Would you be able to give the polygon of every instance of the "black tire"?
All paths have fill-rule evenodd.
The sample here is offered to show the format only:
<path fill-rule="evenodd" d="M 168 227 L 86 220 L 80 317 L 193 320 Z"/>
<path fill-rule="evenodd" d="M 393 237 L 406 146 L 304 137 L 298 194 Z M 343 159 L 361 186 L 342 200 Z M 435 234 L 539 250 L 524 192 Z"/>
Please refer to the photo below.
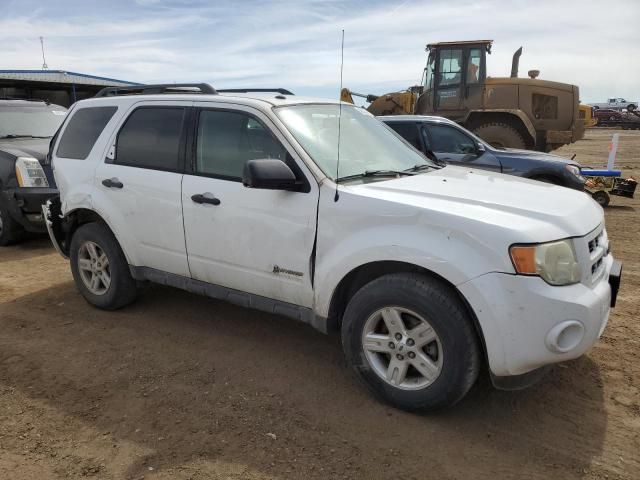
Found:
<path fill-rule="evenodd" d="M 460 400 L 474 384 L 479 374 L 481 359 L 479 343 L 471 318 L 458 296 L 449 286 L 438 280 L 420 274 L 399 273 L 385 275 L 365 285 L 351 299 L 344 314 L 342 328 L 342 343 L 347 362 L 368 388 L 380 399 L 398 408 L 410 411 L 423 411 L 451 406 Z M 425 387 L 409 390 L 399 388 L 382 379 L 372 366 L 364 351 L 362 337 L 368 319 L 384 307 L 397 307 L 410 310 L 426 319 L 438 337 L 439 345 L 438 355 L 442 355 L 440 371 L 437 377 Z"/>
<path fill-rule="evenodd" d="M 490 122 L 488 123 L 481 124 L 472 129 L 475 134 L 493 146 L 496 147 L 523 149 L 527 149 L 527 144 L 522 134 L 515 128 L 511 125 L 505 122 Z"/>
<path fill-rule="evenodd" d="M 602 190 L 593 192 L 592 197 L 600 206 L 604 208 L 608 206 L 610 202 L 610 197 L 608 193 Z"/>
<path fill-rule="evenodd" d="M 91 304 L 99 308 L 107 310 L 116 310 L 132 303 L 137 298 L 137 285 L 130 272 L 129 267 L 123 252 L 112 232 L 105 224 L 96 222 L 82 225 L 77 229 L 72 238 L 70 249 L 70 258 L 71 268 L 75 283 L 82 296 Z M 79 265 L 79 251 L 86 242 L 93 242 L 103 251 L 107 258 L 109 264 L 110 284 L 104 293 L 97 295 L 91 292 L 81 277 Z"/>
<path fill-rule="evenodd" d="M 594 111 L 595 110 L 599 110 L 601 108 L 597 106 L 593 106 Z"/>
<path fill-rule="evenodd" d="M 630 104 L 629 106 L 628 104 L 627 111 L 632 112 L 637 109 L 636 105 L 632 104 Z"/>
<path fill-rule="evenodd" d="M 0 246 L 7 246 L 21 241 L 24 236 L 25 232 L 22 226 L 12 218 L 4 205 L 0 204 Z"/>

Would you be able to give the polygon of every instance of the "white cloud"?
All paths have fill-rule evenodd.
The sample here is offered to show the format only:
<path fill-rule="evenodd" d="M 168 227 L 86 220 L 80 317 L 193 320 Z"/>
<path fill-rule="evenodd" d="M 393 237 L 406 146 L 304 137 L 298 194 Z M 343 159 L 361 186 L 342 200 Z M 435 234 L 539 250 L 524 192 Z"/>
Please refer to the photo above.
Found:
<path fill-rule="evenodd" d="M 635 60 L 638 38 L 635 22 L 640 13 L 640 1 L 620 0 L 603 5 L 599 0 L 535 1 L 516 0 L 359 2 L 307 1 L 202 2 L 195 0 L 137 0 L 97 11 L 95 6 L 63 8 L 54 16 L 50 7 L 26 9 L 25 2 L 15 3 L 0 22 L 0 40 L 4 45 L 3 68 L 38 68 L 41 62 L 37 35 L 45 35 L 49 67 L 146 82 L 177 81 L 208 81 L 219 86 L 281 86 L 302 92 L 338 95 L 340 30 L 345 28 L 345 85 L 357 91 L 377 94 L 418 83 L 426 60 L 425 45 L 430 42 L 482 38 L 494 39 L 494 53 L 489 58 L 489 73 L 493 76 L 509 74 L 512 54 L 521 44 L 524 48 L 520 71 L 538 68 L 543 78 L 580 85 L 584 101 L 597 101 L 609 96 L 625 96 L 640 100 L 640 66 Z"/>

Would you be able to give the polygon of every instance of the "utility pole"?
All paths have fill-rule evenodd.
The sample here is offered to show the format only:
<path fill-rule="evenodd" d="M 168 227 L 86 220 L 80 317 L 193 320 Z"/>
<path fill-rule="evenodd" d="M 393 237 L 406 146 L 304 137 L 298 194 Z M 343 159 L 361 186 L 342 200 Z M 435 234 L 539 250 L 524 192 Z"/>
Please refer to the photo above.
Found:
<path fill-rule="evenodd" d="M 43 70 L 47 70 L 48 68 L 46 61 L 44 49 L 44 39 L 41 35 L 39 38 L 40 39 L 42 55 L 43 62 L 42 67 Z"/>

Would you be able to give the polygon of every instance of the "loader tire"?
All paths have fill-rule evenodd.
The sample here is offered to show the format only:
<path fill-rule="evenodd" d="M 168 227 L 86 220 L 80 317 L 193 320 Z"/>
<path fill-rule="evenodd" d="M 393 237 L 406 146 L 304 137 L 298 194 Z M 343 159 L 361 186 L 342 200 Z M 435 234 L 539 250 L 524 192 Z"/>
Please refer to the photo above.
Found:
<path fill-rule="evenodd" d="M 505 148 L 526 149 L 527 145 L 525 140 L 521 134 L 517 129 L 505 122 L 491 122 L 478 125 L 472 131 L 478 136 L 493 146 L 500 148 Z"/>

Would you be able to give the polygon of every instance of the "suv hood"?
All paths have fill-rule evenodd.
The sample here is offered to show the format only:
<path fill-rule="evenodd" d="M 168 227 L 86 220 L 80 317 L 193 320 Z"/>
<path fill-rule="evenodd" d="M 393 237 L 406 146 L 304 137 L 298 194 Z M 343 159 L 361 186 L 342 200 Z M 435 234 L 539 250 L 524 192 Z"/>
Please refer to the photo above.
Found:
<path fill-rule="evenodd" d="M 508 149 L 492 149 L 491 152 L 496 158 L 526 158 L 557 163 L 558 162 L 565 164 L 576 165 L 580 166 L 578 162 L 567 158 L 552 154 L 542 152 L 527 150 L 506 148 Z"/>
<path fill-rule="evenodd" d="M 48 152 L 50 140 L 49 138 L 17 138 L 13 139 L 0 139 L 0 150 L 16 157 L 25 156 L 32 157 L 38 160 L 42 165 L 46 161 L 46 157 Z"/>
<path fill-rule="evenodd" d="M 390 215 L 403 215 L 403 207 L 415 206 L 425 210 L 432 218 L 441 213 L 446 214 L 445 222 L 462 220 L 458 227 L 464 229 L 472 223 L 492 224 L 517 233 L 518 241 L 542 242 L 587 234 L 603 222 L 603 209 L 585 193 L 566 188 L 513 176 L 453 166 L 448 166 L 438 170 L 417 175 L 348 186 L 352 193 L 390 202 L 401 208 L 385 212 Z"/>

